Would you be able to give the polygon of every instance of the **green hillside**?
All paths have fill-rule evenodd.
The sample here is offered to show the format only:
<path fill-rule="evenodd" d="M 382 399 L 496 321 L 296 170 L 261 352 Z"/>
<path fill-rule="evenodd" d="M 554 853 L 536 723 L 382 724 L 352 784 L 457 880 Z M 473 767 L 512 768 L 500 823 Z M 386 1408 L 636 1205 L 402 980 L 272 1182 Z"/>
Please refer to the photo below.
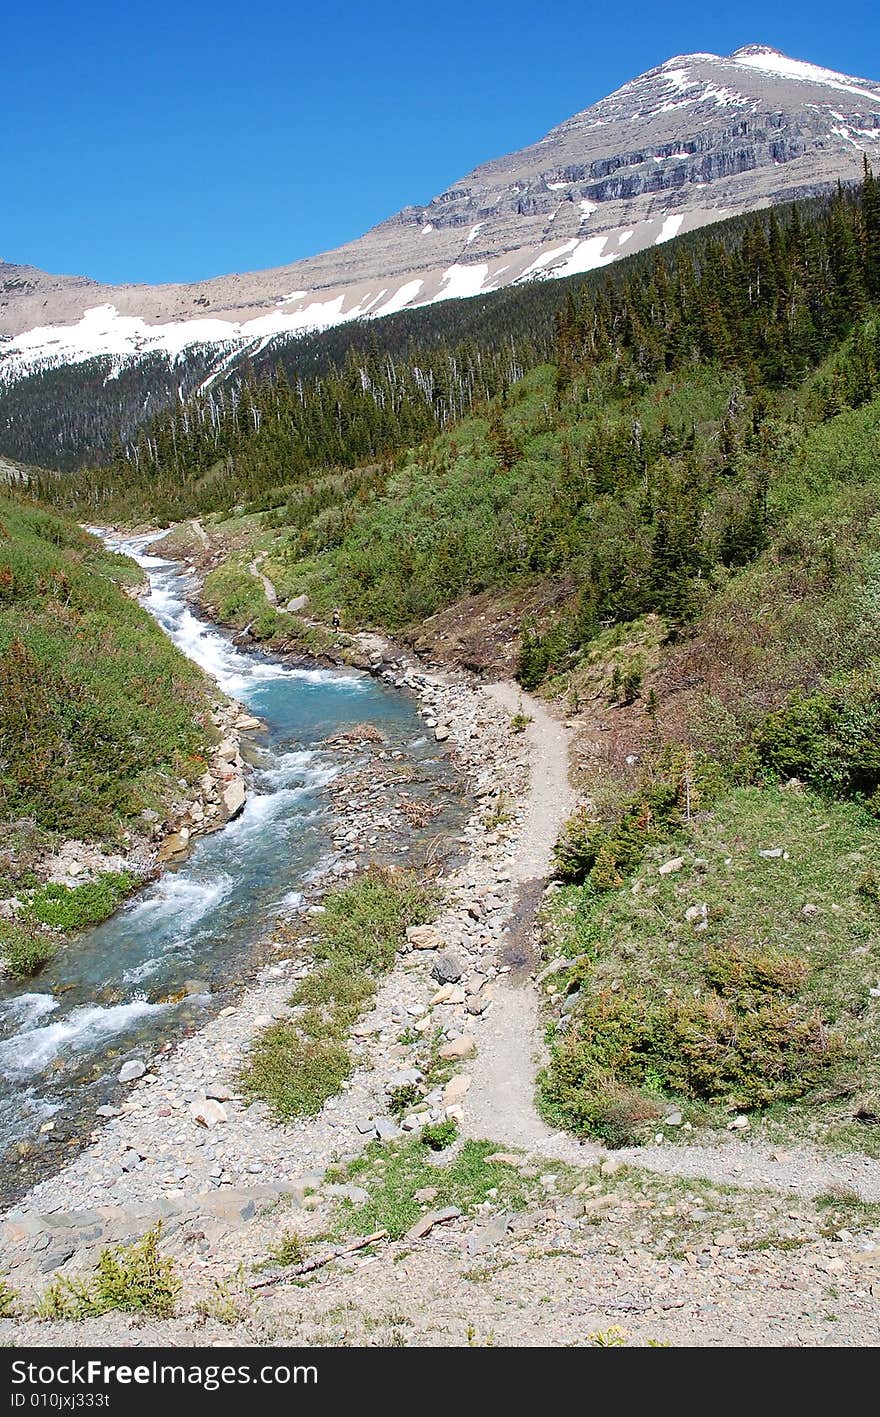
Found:
<path fill-rule="evenodd" d="M 66 836 L 112 842 L 148 808 L 159 809 L 170 799 L 179 776 L 193 778 L 203 771 L 209 687 L 200 671 L 182 656 L 124 588 L 138 584 L 141 574 L 131 561 L 106 551 L 97 539 L 56 514 L 9 495 L 0 495 L 0 845 L 3 875 L 11 875 L 41 843 Z"/>

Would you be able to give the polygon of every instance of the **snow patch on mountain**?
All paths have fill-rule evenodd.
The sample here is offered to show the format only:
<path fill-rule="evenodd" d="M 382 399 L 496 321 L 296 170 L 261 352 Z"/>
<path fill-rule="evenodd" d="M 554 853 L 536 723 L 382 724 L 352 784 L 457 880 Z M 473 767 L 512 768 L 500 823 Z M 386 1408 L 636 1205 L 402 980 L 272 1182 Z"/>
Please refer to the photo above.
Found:
<path fill-rule="evenodd" d="M 729 62 L 787 78 L 805 81 L 868 98 L 880 103 L 880 88 L 856 77 L 845 75 L 808 62 L 791 58 L 773 49 L 760 46 L 748 46 L 732 55 Z"/>

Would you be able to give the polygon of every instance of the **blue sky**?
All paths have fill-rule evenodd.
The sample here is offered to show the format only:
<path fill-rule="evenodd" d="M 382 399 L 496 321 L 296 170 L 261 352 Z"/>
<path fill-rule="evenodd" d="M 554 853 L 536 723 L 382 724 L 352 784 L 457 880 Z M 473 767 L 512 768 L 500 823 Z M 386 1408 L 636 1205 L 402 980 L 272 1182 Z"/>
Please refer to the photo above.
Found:
<path fill-rule="evenodd" d="M 748 42 L 767 43 L 792 55 L 856 74 L 880 79 L 880 3 L 852 0 L 840 9 L 817 0 L 742 1 L 733 7 L 689 0 L 574 3 L 569 0 L 509 0 L 503 5 L 446 0 L 436 5 L 379 0 L 374 3 L 170 0 L 40 0 L 9 14 L 0 50 L 0 257 L 52 270 L 86 274 L 108 282 L 182 280 L 285 263 L 350 239 L 407 203 L 426 201 L 479 162 L 534 141 L 555 124 L 666 57 L 696 49 L 725 54 Z"/>

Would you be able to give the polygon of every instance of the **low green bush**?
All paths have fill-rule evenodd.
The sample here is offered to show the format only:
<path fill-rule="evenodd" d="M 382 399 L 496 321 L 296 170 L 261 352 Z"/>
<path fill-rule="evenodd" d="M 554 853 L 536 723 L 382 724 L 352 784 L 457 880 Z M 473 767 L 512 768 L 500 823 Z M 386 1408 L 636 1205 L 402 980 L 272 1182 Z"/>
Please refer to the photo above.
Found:
<path fill-rule="evenodd" d="M 73 887 L 50 883 L 40 887 L 31 895 L 26 912 L 27 919 L 66 931 L 75 930 L 99 923 L 114 913 L 122 899 L 134 888 L 135 880 L 131 873 L 104 873 L 95 880 Z"/>
<path fill-rule="evenodd" d="M 818 789 L 834 795 L 872 797 L 880 786 L 880 686 L 869 676 L 859 673 L 837 687 L 806 695 L 797 691 L 782 709 L 767 716 L 754 735 L 753 746 L 762 765 L 782 777 L 797 777 Z"/>
<path fill-rule="evenodd" d="M 440 1122 L 428 1124 L 422 1128 L 419 1137 L 420 1142 L 425 1146 L 434 1151 L 442 1151 L 454 1143 L 458 1134 L 457 1124 L 451 1119 L 447 1119 Z"/>
<path fill-rule="evenodd" d="M 0 957 L 10 974 L 17 978 L 26 978 L 35 975 L 51 961 L 57 950 L 57 946 L 50 937 L 31 925 L 0 921 Z"/>
<path fill-rule="evenodd" d="M 551 1064 L 541 1076 L 541 1103 L 549 1117 L 580 1134 L 596 1136 L 615 1146 L 632 1141 L 634 1128 L 662 1114 L 657 1106 L 664 1094 L 745 1109 L 757 1109 L 803 1096 L 819 1084 L 848 1053 L 842 1038 L 828 1028 L 818 1011 L 788 997 L 803 980 L 803 962 L 776 960 L 766 969 L 756 960 L 734 967 L 724 977 L 715 963 L 714 976 L 725 992 L 710 989 L 694 998 L 674 993 L 662 998 L 638 988 L 626 992 L 603 989 L 588 993 L 575 1013 L 573 1025 L 553 1042 Z"/>
<path fill-rule="evenodd" d="M 326 896 L 324 913 L 316 917 L 311 945 L 318 967 L 299 983 L 290 1001 L 293 1007 L 304 1009 L 294 1020 L 271 1025 L 255 1041 L 242 1074 L 242 1089 L 250 1096 L 261 1098 L 283 1119 L 317 1114 L 328 1099 L 336 1094 L 354 1066 L 347 1044 L 348 1032 L 375 993 L 377 977 L 391 968 L 408 926 L 425 922 L 431 914 L 434 894 L 411 873 L 374 867 L 358 880 Z"/>
<path fill-rule="evenodd" d="M 182 1285 L 174 1259 L 159 1252 L 161 1225 L 157 1225 L 136 1243 L 104 1249 L 100 1257 L 96 1272 L 85 1279 L 62 1278 L 50 1285 L 43 1297 L 38 1310 L 40 1316 L 46 1319 L 78 1320 L 88 1317 L 99 1317 L 113 1310 L 130 1313 L 139 1313 L 162 1319 L 173 1316 Z"/>

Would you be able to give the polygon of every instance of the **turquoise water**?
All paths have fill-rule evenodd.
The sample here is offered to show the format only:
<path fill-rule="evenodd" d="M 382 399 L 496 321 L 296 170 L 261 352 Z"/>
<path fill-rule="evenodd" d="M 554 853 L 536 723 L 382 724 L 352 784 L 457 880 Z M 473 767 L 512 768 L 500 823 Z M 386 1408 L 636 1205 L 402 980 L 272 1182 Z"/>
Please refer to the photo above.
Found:
<path fill-rule="evenodd" d="M 415 771 L 423 792 L 453 784 L 455 776 L 444 750 L 426 738 L 412 698 L 368 675 L 327 669 L 290 668 L 258 654 L 242 653 L 225 634 L 194 615 L 186 597 L 189 584 L 177 565 L 149 554 L 149 538 L 112 543 L 137 560 L 149 575 L 150 591 L 142 602 L 178 646 L 265 723 L 265 729 L 245 737 L 246 756 L 255 763 L 244 812 L 223 830 L 198 840 L 188 860 L 145 889 L 113 918 L 76 938 L 37 979 L 24 986 L 0 984 L 0 1154 L 6 1153 L 0 1190 L 9 1196 L 22 1172 L 8 1152 L 9 1144 L 26 1138 L 35 1148 L 30 1157 L 49 1165 L 95 1106 L 117 1099 L 116 1075 L 124 1058 L 150 1053 L 224 1004 L 223 987 L 243 979 L 274 919 L 296 907 L 308 879 L 329 860 L 333 819 L 324 790 L 341 768 L 339 757 L 321 747 L 328 736 L 361 721 L 375 723 Z M 441 794 L 450 806 L 430 830 L 455 826 L 458 798 L 454 792 Z M 51 1134 L 41 1136 L 38 1127 L 50 1117 L 57 1124 Z M 168 1001 L 185 987 L 196 990 L 183 999 Z"/>

